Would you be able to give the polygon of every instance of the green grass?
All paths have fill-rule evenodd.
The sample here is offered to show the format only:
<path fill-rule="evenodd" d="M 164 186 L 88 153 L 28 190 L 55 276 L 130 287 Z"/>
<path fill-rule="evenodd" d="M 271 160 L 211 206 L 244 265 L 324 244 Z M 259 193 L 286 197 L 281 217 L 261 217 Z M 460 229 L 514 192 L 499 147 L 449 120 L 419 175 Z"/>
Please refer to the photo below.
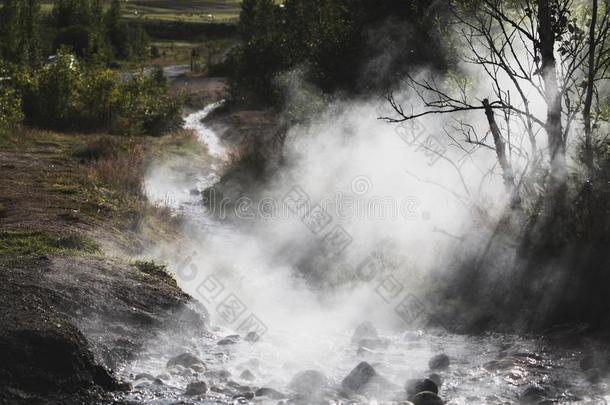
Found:
<path fill-rule="evenodd" d="M 79 234 L 56 234 L 47 232 L 35 231 L 0 231 L 0 255 L 7 254 L 36 255 L 40 255 L 64 253 L 70 253 L 74 254 L 83 253 L 95 254 L 100 252 L 100 248 L 98 244 L 91 240 Z"/>

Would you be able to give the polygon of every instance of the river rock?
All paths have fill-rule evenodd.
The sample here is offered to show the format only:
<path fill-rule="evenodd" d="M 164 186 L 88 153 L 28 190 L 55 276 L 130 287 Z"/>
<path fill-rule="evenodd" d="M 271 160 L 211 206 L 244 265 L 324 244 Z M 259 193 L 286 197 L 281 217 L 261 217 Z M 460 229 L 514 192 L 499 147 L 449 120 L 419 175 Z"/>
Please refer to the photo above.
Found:
<path fill-rule="evenodd" d="M 361 362 L 345 377 L 341 384 L 344 391 L 351 392 L 360 392 L 377 374 L 375 370 L 371 365 L 366 362 Z"/>
<path fill-rule="evenodd" d="M 264 387 L 257 390 L 256 389 L 255 396 L 258 397 L 263 397 L 261 396 L 267 397 L 271 399 L 278 400 L 286 397 L 285 395 L 271 388 L 268 388 Z"/>
<path fill-rule="evenodd" d="M 450 359 L 447 355 L 443 353 L 444 354 L 439 354 L 434 356 L 430 359 L 428 364 L 430 369 L 433 370 L 442 370 L 448 368 L 450 364 Z"/>
<path fill-rule="evenodd" d="M 363 340 L 375 340 L 379 339 L 378 333 L 371 321 L 365 321 L 358 326 L 355 330 L 350 342 L 354 345 L 362 345 L 359 343 Z"/>
<path fill-rule="evenodd" d="M 253 392 L 241 392 L 235 395 L 234 395 L 232 399 L 234 400 L 243 399 L 248 400 L 248 401 L 253 399 L 255 395 Z"/>
<path fill-rule="evenodd" d="M 216 343 L 219 345 L 223 346 L 226 345 L 231 345 L 235 344 L 239 342 L 241 338 L 239 335 L 229 335 L 231 336 L 227 336 Z"/>
<path fill-rule="evenodd" d="M 192 382 L 188 384 L 187 389 L 186 387 L 185 395 L 190 396 L 202 395 L 206 393 L 208 389 L 207 384 L 203 381 L 195 381 L 197 382 Z"/>
<path fill-rule="evenodd" d="M 245 370 L 240 374 L 240 378 L 244 380 L 251 381 L 252 381 L 256 378 L 255 377 L 249 370 Z"/>
<path fill-rule="evenodd" d="M 148 373 L 140 373 L 135 376 L 135 380 L 146 379 L 151 380 L 151 381 L 155 380 L 155 377 L 152 375 Z"/>
<path fill-rule="evenodd" d="M 428 379 L 432 380 L 439 388 L 442 386 L 442 378 L 439 374 L 435 373 L 431 373 L 428 377 Z"/>
<path fill-rule="evenodd" d="M 192 365 L 199 364 L 203 365 L 204 364 L 200 359 L 193 355 L 189 353 L 184 353 L 170 359 L 165 366 L 168 368 L 178 365 L 187 368 L 191 367 Z"/>
<path fill-rule="evenodd" d="M 444 405 L 443 401 L 436 393 L 424 391 L 420 392 L 412 397 L 411 400 L 414 405 Z"/>
<path fill-rule="evenodd" d="M 244 339 L 247 342 L 251 343 L 255 343 L 259 341 L 261 337 L 258 333 L 254 331 L 249 331 L 251 332 L 248 332 Z"/>
<path fill-rule="evenodd" d="M 414 396 L 418 393 L 426 391 L 431 392 L 438 395 L 438 385 L 432 380 L 428 378 L 422 379 L 412 379 L 407 381 L 405 385 L 405 389 L 408 399 Z"/>
<path fill-rule="evenodd" d="M 315 370 L 307 370 L 298 373 L 294 376 L 288 386 L 288 389 L 300 395 L 309 396 L 313 395 L 324 389 L 329 388 L 329 381 L 325 375 L 319 371 Z"/>
<path fill-rule="evenodd" d="M 373 350 L 383 349 L 387 349 L 389 346 L 389 341 L 384 339 L 378 338 L 376 339 L 361 339 L 358 343 L 361 348 L 365 348 Z"/>
<path fill-rule="evenodd" d="M 532 385 L 525 389 L 521 396 L 523 403 L 536 403 L 545 399 L 547 393 L 545 389 L 541 387 L 536 385 Z"/>
<path fill-rule="evenodd" d="M 172 377 L 167 373 L 162 373 L 157 376 L 157 378 L 165 381 L 169 380 Z"/>
<path fill-rule="evenodd" d="M 225 370 L 211 370 L 213 371 L 208 371 L 204 373 L 205 376 L 211 379 L 219 380 L 220 381 L 226 381 L 231 377 L 231 373 L 229 371 Z"/>

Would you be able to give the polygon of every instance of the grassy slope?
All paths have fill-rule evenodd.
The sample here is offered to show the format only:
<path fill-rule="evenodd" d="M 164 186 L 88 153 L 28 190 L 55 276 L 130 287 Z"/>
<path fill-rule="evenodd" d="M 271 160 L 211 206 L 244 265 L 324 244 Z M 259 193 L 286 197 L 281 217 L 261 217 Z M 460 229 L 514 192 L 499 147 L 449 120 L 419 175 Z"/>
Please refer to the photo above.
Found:
<path fill-rule="evenodd" d="M 166 210 L 149 203 L 143 193 L 142 182 L 147 163 L 152 159 L 166 159 L 168 155 L 205 158 L 205 152 L 192 134 L 180 132 L 161 138 L 131 138 L 102 135 L 66 134 L 25 128 L 0 137 L 0 295 L 4 298 L 0 309 L 0 402 L 13 403 L 45 402 L 59 394 L 61 403 L 77 403 L 73 394 L 65 394 L 69 390 L 78 390 L 84 397 L 81 403 L 92 403 L 91 384 L 108 388 L 115 387 L 94 362 L 113 368 L 132 357 L 159 327 L 173 327 L 199 334 L 205 327 L 204 308 L 196 313 L 186 305 L 194 305 L 162 267 L 150 262 L 133 261 L 128 254 L 138 254 L 157 241 L 175 238 L 178 222 Z M 35 393 L 36 397 L 23 396 L 11 388 Z M 57 370 L 58 360 L 63 369 Z"/>

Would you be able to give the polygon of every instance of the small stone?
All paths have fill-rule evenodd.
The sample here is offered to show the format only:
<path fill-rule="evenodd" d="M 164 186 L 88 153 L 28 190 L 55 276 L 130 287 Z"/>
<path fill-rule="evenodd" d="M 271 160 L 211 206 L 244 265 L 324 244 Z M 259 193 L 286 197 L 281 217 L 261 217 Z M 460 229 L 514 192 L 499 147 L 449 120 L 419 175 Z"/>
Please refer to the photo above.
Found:
<path fill-rule="evenodd" d="M 134 388 L 139 389 L 147 388 L 150 387 L 150 383 L 146 381 L 136 384 Z"/>
<path fill-rule="evenodd" d="M 240 378 L 244 380 L 251 381 L 252 381 L 256 378 L 255 377 L 249 370 L 245 370 L 240 374 Z"/>
<path fill-rule="evenodd" d="M 252 392 L 244 392 L 234 395 L 232 399 L 239 399 L 244 398 L 242 399 L 250 400 L 254 398 L 255 394 Z"/>
<path fill-rule="evenodd" d="M 163 374 L 159 374 L 156 378 L 160 379 L 164 381 L 168 381 L 171 377 L 168 373 L 161 373 Z"/>
<path fill-rule="evenodd" d="M 534 403 L 543 400 L 547 394 L 545 389 L 541 387 L 533 385 L 525 389 L 521 396 L 522 400 L 526 401 L 526 403 Z"/>
<path fill-rule="evenodd" d="M 250 332 L 249 331 L 244 340 L 247 342 L 252 343 L 258 342 L 259 341 L 261 337 L 257 332 L 253 331 Z"/>
<path fill-rule="evenodd" d="M 163 386 L 164 384 L 164 382 L 160 379 L 156 378 L 155 380 L 154 378 L 153 385 L 159 386 Z"/>
<path fill-rule="evenodd" d="M 355 345 L 361 345 L 360 341 L 364 339 L 379 339 L 378 333 L 371 321 L 365 321 L 359 325 L 355 330 L 351 340 L 351 343 Z"/>
<path fill-rule="evenodd" d="M 256 389 L 255 396 L 258 397 L 264 396 L 271 399 L 278 400 L 286 397 L 285 395 L 271 388 L 266 388 L 264 387 L 257 390 Z"/>
<path fill-rule="evenodd" d="M 208 389 L 207 385 L 205 382 L 201 381 L 197 381 L 195 382 L 189 383 L 186 389 L 185 395 L 189 396 L 202 395 L 206 393 Z"/>
<path fill-rule="evenodd" d="M 226 345 L 230 345 L 238 343 L 241 338 L 239 335 L 229 335 L 231 336 L 227 336 L 216 343 L 218 344 L 216 345 L 220 345 L 222 346 Z"/>
<path fill-rule="evenodd" d="M 205 376 L 212 379 L 220 380 L 224 381 L 228 380 L 231 376 L 230 372 L 226 370 L 214 370 L 212 371 L 208 371 L 204 373 Z"/>
<path fill-rule="evenodd" d="M 324 374 L 316 370 L 307 370 L 298 373 L 294 376 L 288 386 L 290 390 L 302 395 L 309 396 L 316 393 L 322 389 L 329 387 L 329 382 Z"/>
<path fill-rule="evenodd" d="M 432 392 L 423 391 L 410 398 L 414 405 L 444 405 L 444 403 L 440 397 L 436 394 Z"/>
<path fill-rule="evenodd" d="M 203 372 L 207 370 L 203 364 L 194 364 L 189 367 L 189 368 L 194 371 L 197 372 Z"/>
<path fill-rule="evenodd" d="M 152 375 L 148 373 L 140 373 L 135 376 L 135 380 L 146 379 L 151 380 L 151 381 L 155 380 L 155 377 Z"/>
<path fill-rule="evenodd" d="M 428 364 L 430 369 L 433 370 L 442 370 L 448 368 L 450 364 L 450 358 L 445 354 L 439 354 L 434 356 L 430 359 L 430 360 Z"/>
<path fill-rule="evenodd" d="M 442 379 L 440 375 L 436 373 L 431 373 L 428 377 L 428 379 L 432 380 L 439 388 L 442 386 Z"/>
<path fill-rule="evenodd" d="M 189 353 L 184 353 L 170 359 L 165 366 L 168 368 L 178 365 L 187 368 L 193 365 L 198 364 L 204 364 L 201 360 L 195 356 Z"/>
<path fill-rule="evenodd" d="M 405 390 L 409 398 L 413 397 L 418 393 L 425 391 L 435 393 L 433 394 L 438 394 L 438 387 L 436 383 L 430 379 L 425 378 L 423 379 L 412 379 L 407 381 L 405 385 Z"/>
<path fill-rule="evenodd" d="M 346 391 L 351 392 L 358 392 L 362 390 L 377 374 L 373 367 L 366 362 L 361 362 L 345 377 L 341 384 L 342 388 Z"/>

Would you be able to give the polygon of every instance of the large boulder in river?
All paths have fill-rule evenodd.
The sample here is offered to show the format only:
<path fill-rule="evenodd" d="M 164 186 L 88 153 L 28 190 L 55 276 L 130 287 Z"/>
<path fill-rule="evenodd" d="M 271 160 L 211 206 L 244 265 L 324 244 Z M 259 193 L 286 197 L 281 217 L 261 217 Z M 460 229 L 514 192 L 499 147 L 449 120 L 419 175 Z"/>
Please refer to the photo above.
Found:
<path fill-rule="evenodd" d="M 311 396 L 329 387 L 330 385 L 328 378 L 322 373 L 316 370 L 307 370 L 298 373 L 294 376 L 288 386 L 288 389 L 300 395 L 307 396 Z"/>
<path fill-rule="evenodd" d="M 44 395 L 58 392 L 71 393 L 86 388 L 101 387 L 107 390 L 117 390 L 122 388 L 107 369 L 97 364 L 85 337 L 76 326 L 64 316 L 40 302 L 37 296 L 29 295 L 31 302 L 23 303 L 8 301 L 12 305 L 30 305 L 39 306 L 37 311 L 29 311 L 26 317 L 11 316 L 10 311 L 0 311 L 0 360 L 0 391 L 10 388 Z M 24 315 L 25 311 L 19 313 L 17 309 L 13 314 Z"/>
<path fill-rule="evenodd" d="M 364 340 L 378 340 L 379 336 L 377 331 L 371 321 L 365 321 L 358 326 L 355 330 L 350 342 L 354 345 L 361 345 L 360 342 Z"/>
<path fill-rule="evenodd" d="M 170 359 L 165 366 L 168 368 L 178 365 L 183 367 L 188 368 L 195 365 L 203 365 L 203 363 L 200 359 L 193 355 L 189 353 L 184 353 Z"/>
<path fill-rule="evenodd" d="M 345 377 L 341 384 L 343 390 L 347 392 L 361 392 L 377 375 L 376 371 L 371 365 L 366 362 L 361 362 Z"/>

